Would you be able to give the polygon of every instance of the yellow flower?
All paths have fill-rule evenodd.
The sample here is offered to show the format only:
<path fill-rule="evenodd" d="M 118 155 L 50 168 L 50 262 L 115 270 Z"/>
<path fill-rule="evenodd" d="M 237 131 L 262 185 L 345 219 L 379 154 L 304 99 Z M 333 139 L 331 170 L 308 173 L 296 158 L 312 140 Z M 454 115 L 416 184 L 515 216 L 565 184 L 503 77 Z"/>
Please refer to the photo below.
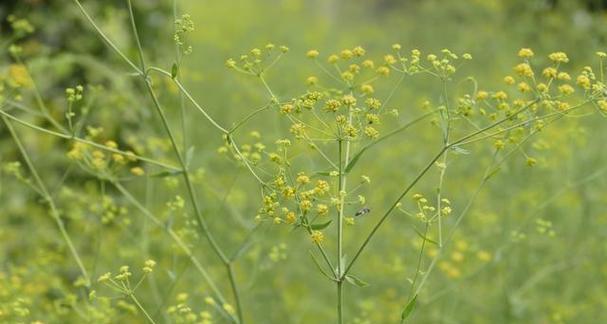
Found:
<path fill-rule="evenodd" d="M 322 195 L 329 191 L 329 185 L 327 181 L 323 180 L 318 180 L 315 188 L 314 189 L 314 193 L 320 195 Z"/>
<path fill-rule="evenodd" d="M 489 95 L 488 92 L 484 91 L 480 90 L 482 91 L 478 91 L 476 95 L 476 99 L 479 100 L 483 100 L 487 99 Z"/>
<path fill-rule="evenodd" d="M 296 182 L 301 185 L 302 185 L 306 184 L 310 182 L 310 178 L 307 176 L 302 172 L 301 172 L 297 174 Z"/>
<path fill-rule="evenodd" d="M 569 95 L 575 92 L 574 88 L 570 85 L 568 84 L 564 84 L 558 87 L 558 91 L 562 94 L 567 95 Z"/>
<path fill-rule="evenodd" d="M 380 75 L 384 76 L 388 76 L 390 73 L 390 69 L 388 67 L 382 66 L 375 71 Z"/>
<path fill-rule="evenodd" d="M 527 48 L 523 48 L 519 50 L 518 55 L 519 57 L 524 58 L 530 58 L 534 56 L 534 52 L 531 49 Z"/>
<path fill-rule="evenodd" d="M 345 49 L 340 52 L 341 59 L 349 59 L 353 57 L 354 55 L 354 54 L 351 50 L 347 49 Z"/>
<path fill-rule="evenodd" d="M 321 231 L 315 230 L 311 232 L 310 237 L 313 242 L 317 244 L 321 244 L 322 243 L 324 239 L 324 235 Z"/>
<path fill-rule="evenodd" d="M 370 126 L 366 126 L 364 130 L 365 135 L 370 138 L 374 139 L 378 137 L 379 135 L 379 133 L 374 127 Z"/>
<path fill-rule="evenodd" d="M 295 212 L 291 211 L 289 211 L 286 216 L 286 223 L 289 224 L 294 224 L 296 221 L 296 216 Z"/>
<path fill-rule="evenodd" d="M 549 68 L 544 69 L 542 73 L 546 78 L 556 78 L 558 74 L 556 69 L 552 67 L 547 67 Z"/>
<path fill-rule="evenodd" d="M 504 82 L 509 85 L 513 85 L 515 83 L 515 79 L 511 76 L 507 76 L 504 78 Z"/>
<path fill-rule="evenodd" d="M 490 253 L 484 250 L 481 250 L 477 252 L 477 258 L 482 261 L 485 262 L 486 262 L 490 261 L 492 257 Z"/>
<path fill-rule="evenodd" d="M 302 200 L 299 205 L 300 205 L 300 209 L 304 212 L 305 212 L 309 211 L 312 207 L 312 202 L 309 200 Z"/>
<path fill-rule="evenodd" d="M 515 66 L 514 70 L 518 75 L 528 77 L 532 77 L 534 74 L 532 69 L 530 65 L 526 63 L 521 63 L 516 66 Z"/>
<path fill-rule="evenodd" d="M 518 87 L 519 91 L 524 92 L 522 93 L 528 92 L 532 89 L 530 87 L 526 82 L 522 82 L 518 84 Z"/>
<path fill-rule="evenodd" d="M 360 88 L 361 92 L 365 93 L 366 94 L 370 94 L 374 93 L 374 89 L 372 85 L 368 84 L 362 84 Z"/>
<path fill-rule="evenodd" d="M 290 186 L 286 186 L 283 190 L 283 196 L 287 199 L 291 199 L 295 197 L 296 189 Z"/>
<path fill-rule="evenodd" d="M 329 210 L 328 206 L 324 204 L 318 204 L 316 210 L 320 217 L 321 216 L 326 216 L 328 214 Z"/>
<path fill-rule="evenodd" d="M 359 57 L 364 56 L 366 52 L 365 49 L 360 46 L 356 46 L 352 51 L 353 55 Z"/>
<path fill-rule="evenodd" d="M 9 79 L 15 87 L 30 87 L 32 84 L 27 69 L 24 65 L 20 64 L 10 64 L 8 71 Z"/>
<path fill-rule="evenodd" d="M 464 254 L 461 253 L 456 251 L 451 254 L 451 259 L 456 262 L 462 262 L 464 259 Z"/>
<path fill-rule="evenodd" d="M 587 75 L 581 75 L 579 77 L 578 75 L 576 82 L 577 84 L 585 89 L 590 89 L 591 85 L 591 82 Z"/>
<path fill-rule="evenodd" d="M 565 52 L 555 52 L 548 55 L 549 59 L 556 63 L 565 63 L 569 62 L 569 60 Z"/>
<path fill-rule="evenodd" d="M 498 100 L 505 100 L 509 97 L 508 96 L 504 91 L 499 91 L 495 93 L 493 97 Z"/>
<path fill-rule="evenodd" d="M 396 63 L 397 62 L 396 58 L 392 55 L 385 55 L 384 58 L 384 60 L 386 63 L 391 65 Z"/>
<path fill-rule="evenodd" d="M 373 61 L 368 59 L 362 62 L 362 66 L 366 68 L 374 68 L 374 66 L 375 66 Z"/>
<path fill-rule="evenodd" d="M 312 49 L 313 50 L 309 50 L 306 54 L 307 57 L 310 58 L 315 58 L 319 56 L 319 54 L 320 54 L 318 50 Z"/>
<path fill-rule="evenodd" d="M 117 143 L 115 141 L 109 140 L 105 142 L 105 146 L 110 147 L 108 148 L 112 148 L 114 149 L 118 147 Z"/>
<path fill-rule="evenodd" d="M 233 315 L 235 314 L 235 310 L 234 307 L 229 304 L 226 303 L 222 305 L 223 308 L 228 314 Z"/>
<path fill-rule="evenodd" d="M 139 167 L 134 167 L 130 169 L 130 171 L 133 175 L 137 176 L 141 176 L 145 174 L 145 172 L 143 168 Z"/>
<path fill-rule="evenodd" d="M 568 73 L 564 72 L 559 72 L 557 76 L 557 79 L 563 81 L 569 81 L 571 80 L 571 76 Z"/>

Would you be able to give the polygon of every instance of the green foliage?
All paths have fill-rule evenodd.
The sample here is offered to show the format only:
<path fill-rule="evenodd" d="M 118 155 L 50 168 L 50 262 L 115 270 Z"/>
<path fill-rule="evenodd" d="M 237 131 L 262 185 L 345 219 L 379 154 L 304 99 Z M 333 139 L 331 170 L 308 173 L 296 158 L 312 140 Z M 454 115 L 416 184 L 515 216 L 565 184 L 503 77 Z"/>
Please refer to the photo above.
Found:
<path fill-rule="evenodd" d="M 405 322 L 528 323 L 605 322 L 605 213 L 605 120 L 607 104 L 605 81 L 605 15 L 599 1 L 342 1 L 334 0 L 222 1 L 26 1 L 1 4 L 0 120 L 0 323 L 390 323 Z"/>

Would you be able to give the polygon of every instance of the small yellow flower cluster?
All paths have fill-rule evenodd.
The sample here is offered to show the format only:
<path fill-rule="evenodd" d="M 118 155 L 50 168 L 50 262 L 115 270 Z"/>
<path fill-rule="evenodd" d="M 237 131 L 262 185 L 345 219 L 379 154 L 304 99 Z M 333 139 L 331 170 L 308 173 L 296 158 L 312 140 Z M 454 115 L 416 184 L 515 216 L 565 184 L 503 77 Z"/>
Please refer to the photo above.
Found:
<path fill-rule="evenodd" d="M 492 257 L 491 253 L 483 249 L 477 249 L 470 246 L 468 242 L 462 239 L 454 241 L 454 249 L 449 256 L 449 260 L 444 260 L 439 263 L 439 269 L 448 277 L 454 279 L 461 277 L 463 271 L 467 271 L 469 267 L 476 267 L 479 265 L 468 262 L 464 262 L 470 254 L 476 251 L 475 255 L 477 260 L 483 263 L 491 261 Z M 437 253 L 436 249 L 431 249 L 427 251 L 431 257 L 435 257 Z M 470 271 L 474 271 L 471 268 Z"/>
<path fill-rule="evenodd" d="M 175 43 L 180 49 L 184 55 L 188 55 L 192 53 L 192 46 L 187 44 L 185 39 L 187 34 L 191 33 L 195 31 L 195 27 L 190 15 L 188 14 L 183 14 L 181 17 L 175 20 L 175 31 L 173 37 Z"/>
<path fill-rule="evenodd" d="M 11 64 L 8 68 L 8 75 L 7 82 L 10 87 L 14 88 L 18 88 L 22 87 L 26 88 L 30 88 L 33 84 L 27 69 L 25 65 L 19 64 Z"/>
<path fill-rule="evenodd" d="M 544 219 L 539 218 L 541 219 L 536 219 L 536 229 L 539 234 L 546 235 L 550 237 L 555 237 L 556 233 L 553 229 L 552 222 Z"/>
<path fill-rule="evenodd" d="M 222 154 L 232 153 L 232 158 L 236 161 L 241 162 L 245 162 L 249 164 L 256 165 L 261 162 L 266 154 L 266 146 L 261 140 L 262 137 L 260 132 L 256 131 L 249 132 L 249 136 L 253 142 L 240 145 L 240 147 L 236 147 L 232 145 L 231 139 L 224 135 L 225 144 L 221 146 L 217 149 L 217 153 Z"/>
<path fill-rule="evenodd" d="M 74 88 L 66 88 L 65 92 L 67 101 L 71 103 L 82 100 L 83 98 L 83 93 L 84 89 L 82 85 L 78 85 Z"/>
<path fill-rule="evenodd" d="M 101 223 L 105 225 L 116 222 L 116 218 L 120 217 L 120 222 L 124 225 L 129 225 L 131 221 L 129 217 L 127 217 L 128 211 L 126 207 L 117 205 L 114 200 L 110 196 L 104 195 L 101 200 L 101 204 L 92 204 L 90 207 L 90 211 L 96 214 L 99 214 L 101 218 Z"/>
<path fill-rule="evenodd" d="M 212 311 L 206 310 L 201 311 L 197 313 L 187 304 L 189 297 L 187 293 L 180 293 L 176 295 L 176 300 L 177 304 L 169 306 L 167 309 L 167 313 L 171 318 L 173 322 L 178 323 L 190 323 L 209 324 L 213 323 Z M 214 304 L 209 306 L 214 306 Z"/>
<path fill-rule="evenodd" d="M 72 160 L 80 163 L 80 165 L 95 172 L 99 172 L 105 175 L 112 175 L 118 173 L 124 165 L 138 161 L 135 155 L 132 151 L 125 151 L 119 150 L 118 145 L 114 140 L 108 140 L 103 143 L 104 149 L 91 148 L 88 144 L 81 141 L 75 141 L 72 145 L 71 149 L 67 152 L 67 157 Z M 88 134 L 85 140 L 94 141 L 98 139 L 103 130 L 102 128 L 87 127 Z M 140 176 L 145 174 L 144 168 L 135 166 L 129 169 L 133 175 Z"/>
<path fill-rule="evenodd" d="M 321 197 L 326 196 L 330 189 L 329 183 L 324 180 L 317 180 L 312 188 L 308 185 L 311 183 L 310 177 L 304 173 L 300 172 L 293 183 L 289 183 L 290 179 L 283 174 L 279 174 L 272 183 L 272 191 L 264 196 L 263 201 L 263 207 L 259 209 L 256 219 L 262 221 L 264 216 L 270 218 L 274 224 L 295 224 L 299 219 L 301 224 L 306 223 L 300 221 L 313 211 L 317 216 L 326 216 L 329 212 L 329 207 L 323 203 L 314 203 Z"/>
<path fill-rule="evenodd" d="M 148 274 L 152 272 L 154 267 L 156 266 L 156 262 L 153 260 L 149 259 L 145 261 L 144 266 L 142 269 L 144 273 L 148 273 Z"/>
<path fill-rule="evenodd" d="M 227 59 L 225 63 L 226 67 L 245 74 L 259 76 L 273 66 L 283 55 L 289 51 L 289 48 L 285 46 L 279 46 L 277 52 L 275 44 L 268 43 L 263 49 L 255 48 L 251 49 L 249 53 L 241 55 L 238 60 L 231 58 Z M 314 56 L 314 52 L 309 53 L 309 55 Z"/>
<path fill-rule="evenodd" d="M 460 57 L 448 49 L 444 49 L 441 51 L 442 57 L 439 58 L 436 54 L 430 54 L 426 56 L 427 60 L 432 66 L 437 76 L 441 78 L 447 78 L 455 73 L 457 70 L 454 64 L 460 59 Z M 470 54 L 466 53 L 461 56 L 465 60 L 471 60 L 472 56 Z"/>
<path fill-rule="evenodd" d="M 434 222 L 440 216 L 448 216 L 452 213 L 451 202 L 445 198 L 441 198 L 440 203 L 440 210 L 441 211 L 437 212 L 437 208 L 429 204 L 428 200 L 421 194 L 418 193 L 413 195 L 413 201 L 416 203 L 418 211 L 415 215 L 417 219 L 423 222 Z"/>
<path fill-rule="evenodd" d="M 324 240 L 324 235 L 321 231 L 315 230 L 313 230 L 310 235 L 310 239 L 316 244 L 321 244 Z"/>
<path fill-rule="evenodd" d="M 33 33 L 35 31 L 35 27 L 25 18 L 18 18 L 13 14 L 7 16 L 7 21 L 10 25 L 15 35 L 13 37 L 19 38 L 25 35 Z"/>
<path fill-rule="evenodd" d="M 286 250 L 287 250 L 287 246 L 284 242 L 280 244 L 272 247 L 272 248 L 269 254 L 269 258 L 274 262 L 276 262 L 283 261 L 287 259 L 287 255 Z"/>

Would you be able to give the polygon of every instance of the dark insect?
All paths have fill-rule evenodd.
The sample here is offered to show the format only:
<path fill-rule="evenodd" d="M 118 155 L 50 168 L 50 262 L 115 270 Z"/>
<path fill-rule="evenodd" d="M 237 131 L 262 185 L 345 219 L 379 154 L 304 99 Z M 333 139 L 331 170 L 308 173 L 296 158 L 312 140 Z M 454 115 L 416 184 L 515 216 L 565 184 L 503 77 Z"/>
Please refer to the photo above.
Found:
<path fill-rule="evenodd" d="M 354 216 L 358 217 L 367 214 L 371 211 L 370 208 L 366 207 L 363 208 L 356 212 Z"/>

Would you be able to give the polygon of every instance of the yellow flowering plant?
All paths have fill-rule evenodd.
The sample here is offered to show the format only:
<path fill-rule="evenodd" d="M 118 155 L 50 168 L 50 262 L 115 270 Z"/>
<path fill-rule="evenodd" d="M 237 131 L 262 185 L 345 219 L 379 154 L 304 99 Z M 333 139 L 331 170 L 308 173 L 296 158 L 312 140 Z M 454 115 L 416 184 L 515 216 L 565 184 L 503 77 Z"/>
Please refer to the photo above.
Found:
<path fill-rule="evenodd" d="M 252 245 L 257 229 L 301 233 L 305 239 L 297 246 L 308 251 L 311 258 L 305 265 L 316 269 L 335 290 L 335 322 L 350 322 L 347 305 L 355 302 L 346 295 L 346 284 L 362 288 L 373 284 L 374 278 L 361 278 L 359 266 L 391 217 L 407 217 L 416 235 L 414 268 L 398 316 L 403 323 L 416 311 L 418 296 L 436 268 L 450 279 L 462 278 L 465 259 L 472 257 L 481 264 L 488 264 L 495 257 L 484 247 L 473 246 L 456 232 L 483 187 L 514 157 L 521 157 L 527 167 L 541 167 L 544 162 L 537 144 L 546 128 L 560 121 L 592 114 L 607 116 L 607 91 L 604 75 L 605 52 L 597 52 L 599 67 L 586 66 L 576 73 L 566 68 L 570 60 L 565 52 L 553 52 L 541 58 L 531 48 L 521 48 L 510 74 L 502 77 L 502 87 L 486 87 L 473 76 L 461 76 L 461 71 L 474 62 L 472 54 L 445 49 L 427 53 L 395 43 L 383 54 L 356 45 L 328 54 L 313 48 L 302 53 L 311 67 L 300 88 L 284 90 L 274 86 L 270 77 L 292 53 L 286 45 L 267 44 L 225 61 L 224 65 L 261 88 L 265 104 L 231 123 L 212 116 L 183 82 L 183 61 L 193 54 L 190 35 L 195 29 L 192 16 L 175 14 L 173 40 L 177 53 L 167 69 L 152 65 L 139 34 L 137 9 L 127 0 L 128 23 L 137 58 L 133 60 L 111 39 L 81 1 L 73 0 L 74 7 L 129 71 L 128 76 L 151 102 L 152 112 L 160 122 L 164 136 L 156 141 L 134 137 L 126 140 L 106 136 L 104 129 L 87 121 L 90 87 L 77 84 L 65 89 L 63 114 L 57 114 L 45 104 L 17 44 L 9 49 L 15 63 L 8 66 L 1 88 L 0 117 L 23 162 L 9 162 L 2 169 L 41 197 L 79 271 L 73 284 L 88 301 L 80 307 L 76 296 L 61 301 L 76 309 L 83 306 L 85 320 L 92 321 L 112 313 L 111 305 L 142 316 L 151 323 L 163 321 L 183 323 L 246 322 L 253 307 L 243 304 L 244 279 L 234 270 Z M 162 232 L 170 243 L 171 261 L 144 258 L 142 269 L 133 272 L 129 266 L 121 266 L 117 274 L 107 272 L 94 279 L 95 265 L 82 255 L 66 229 L 66 216 L 86 207 L 105 227 L 120 226 L 129 229 L 133 212 L 145 216 L 145 229 Z M 205 145 L 203 154 L 218 155 L 234 170 L 241 171 L 256 185 L 246 196 L 257 206 L 255 210 L 247 210 L 242 232 L 246 239 L 233 244 L 211 228 L 224 211 L 210 211 L 201 199 L 216 195 L 204 171 L 194 168 L 194 147 L 184 128 L 186 118 L 200 118 L 200 124 L 213 130 L 222 145 L 211 148 Z M 66 189 L 58 196 L 75 200 L 65 211 L 58 207 L 57 197 L 31 158 L 16 125 L 70 143 L 64 157 L 101 185 L 102 203 L 87 206 L 87 200 L 76 201 L 79 195 Z M 396 179 L 398 190 L 386 193 L 387 203 L 370 204 L 366 196 L 380 186 L 362 166 L 393 140 L 418 141 L 415 128 L 422 126 L 433 130 L 429 159 L 422 154 L 417 173 Z M 193 311 L 196 302 L 185 292 L 177 294 L 174 301 L 159 300 L 159 312 L 153 313 L 134 292 L 147 282 L 155 286 L 155 275 L 164 268 L 176 285 L 178 257 L 183 257 L 206 287 L 203 310 Z M 464 205 L 454 203 L 468 192 L 448 190 L 446 184 L 454 160 L 489 159 L 481 179 Z M 395 99 L 399 91 L 416 82 L 428 82 L 436 91 L 423 101 L 418 112 Z M 173 193 L 160 213 L 149 208 L 152 183 L 160 178 Z M 182 133 L 176 132 L 162 99 L 165 95 L 179 98 Z M 260 118 L 276 118 L 276 134 L 246 129 Z M 534 223 L 537 234 L 553 238 L 556 234 L 552 221 L 538 217 Z M 275 262 L 286 259 L 286 245 L 274 245 L 268 259 Z M 24 20 L 8 19 L 21 34 L 32 34 L 35 29 Z M 38 111 L 19 103 L 26 89 L 33 91 Z M 15 300 L 13 313 L 27 315 L 31 300 Z M 129 186 L 146 181 L 145 201 Z M 369 227 L 365 235 L 353 237 L 361 223 Z M 512 240 L 524 240 L 524 234 L 512 231 Z M 190 107 L 197 115 L 185 115 Z M 27 118 L 35 115 L 42 123 Z M 418 164 L 419 158 L 405 157 Z"/>

